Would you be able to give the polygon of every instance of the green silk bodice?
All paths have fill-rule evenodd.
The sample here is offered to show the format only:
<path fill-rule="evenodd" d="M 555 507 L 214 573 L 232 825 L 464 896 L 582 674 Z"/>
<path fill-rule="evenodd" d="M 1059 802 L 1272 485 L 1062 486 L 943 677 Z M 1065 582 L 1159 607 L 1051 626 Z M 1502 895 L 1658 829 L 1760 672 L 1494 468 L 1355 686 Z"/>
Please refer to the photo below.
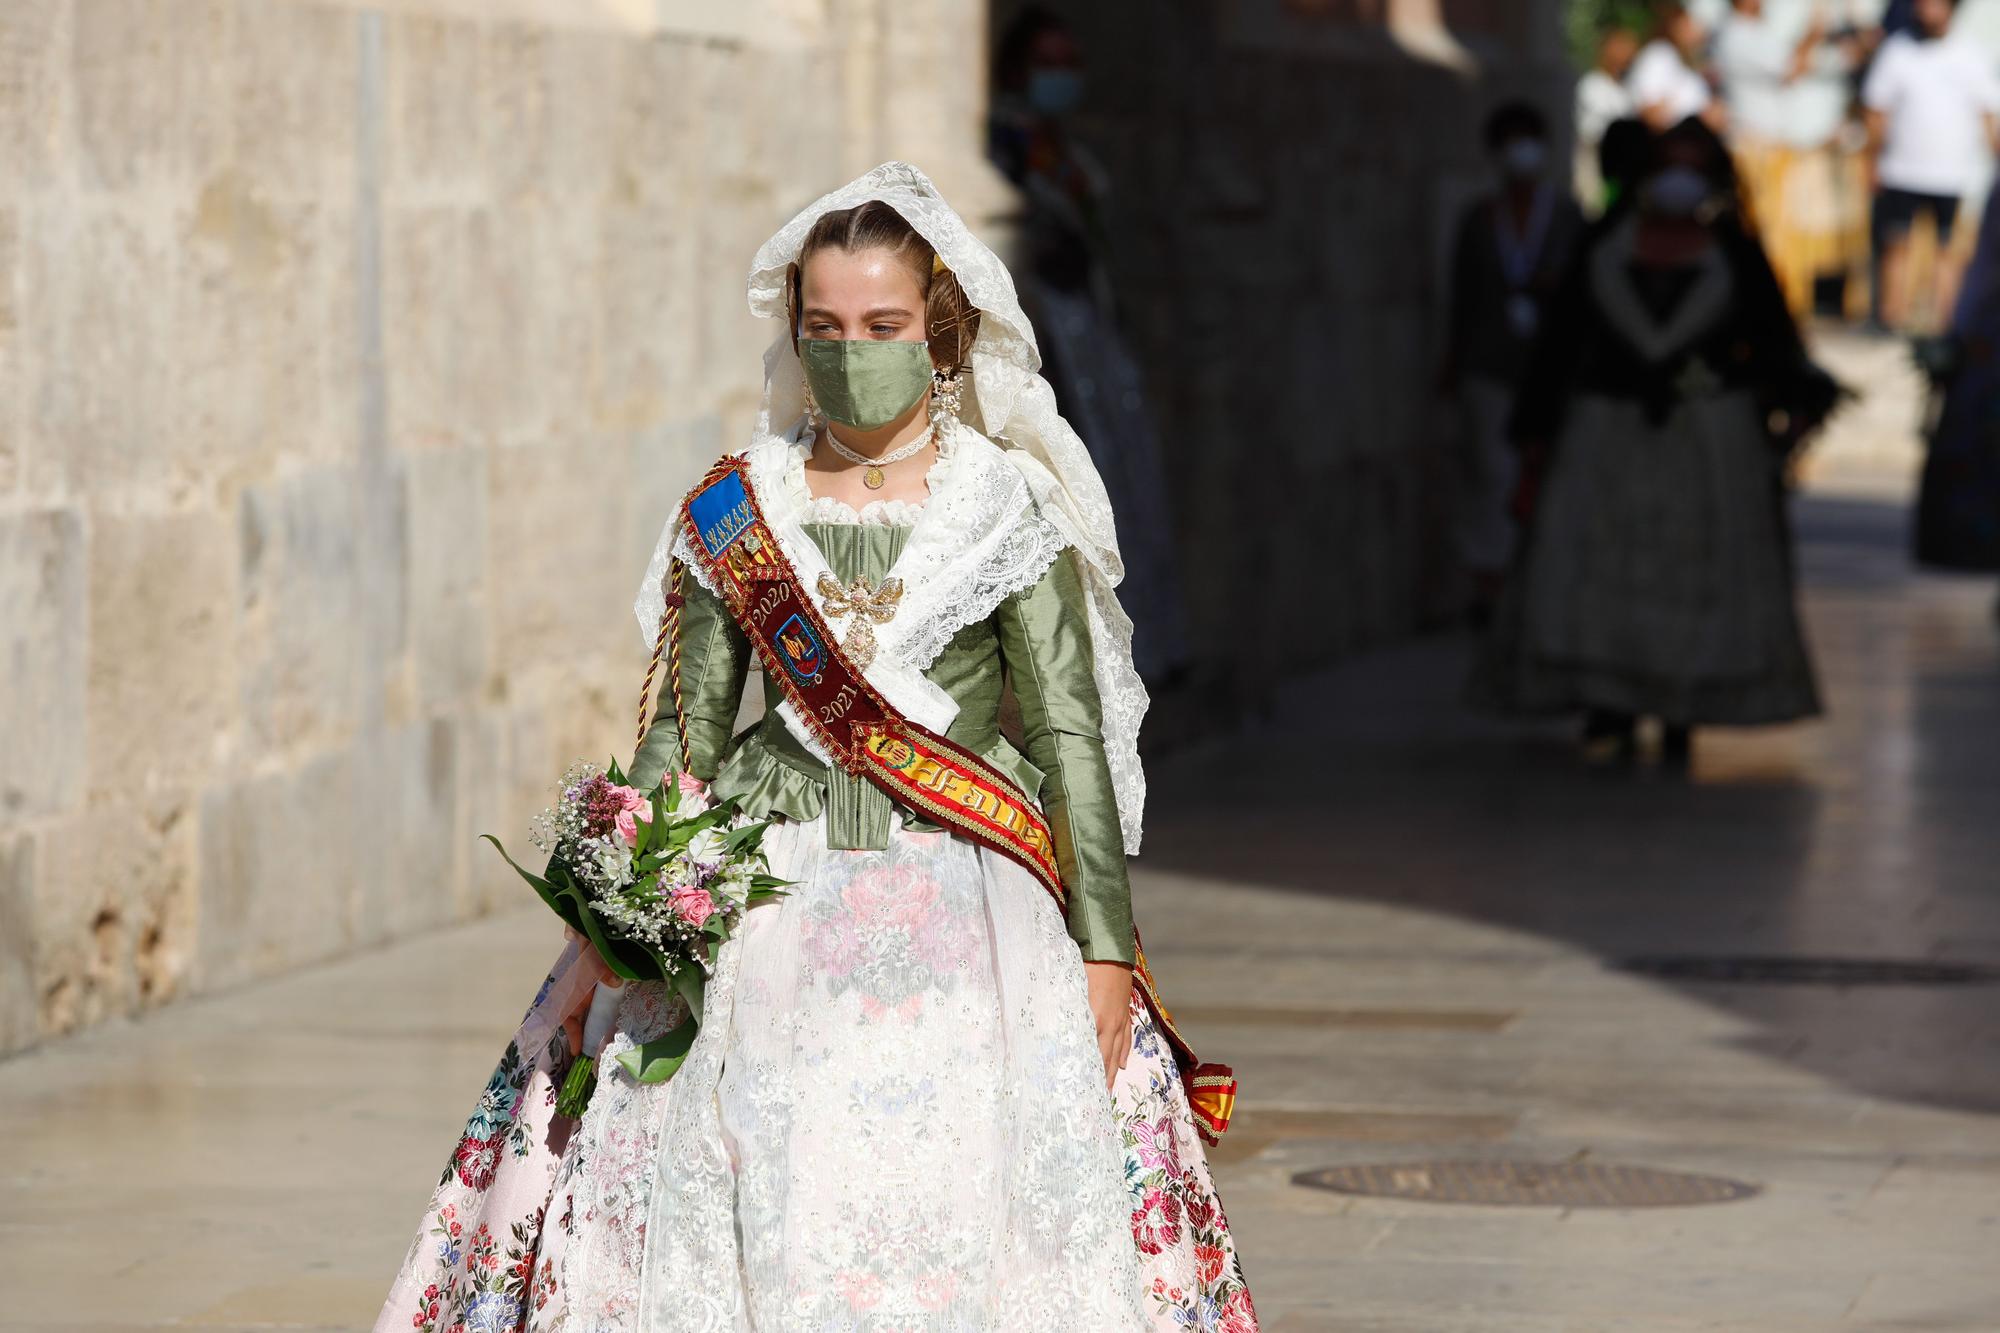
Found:
<path fill-rule="evenodd" d="M 925 674 L 959 705 L 947 735 L 1006 774 L 1040 803 L 1050 826 L 1068 898 L 1068 928 L 1087 960 L 1131 963 L 1135 956 L 1129 883 L 1115 798 L 1104 750 L 1084 587 L 1072 557 L 1065 552 L 1032 587 L 1004 599 L 987 619 L 962 627 Z M 740 734 L 732 736 L 752 654 L 750 644 L 720 601 L 690 576 L 684 586 L 681 675 L 688 730 L 688 770 L 753 815 L 806 820 L 825 814 L 830 847 L 862 850 L 888 847 L 893 809 L 910 830 L 936 829 L 864 778 L 831 768 L 812 756 L 788 730 L 776 709 L 783 696 L 775 683 L 765 680 L 765 716 Z M 886 576 L 909 539 L 908 527 L 863 523 L 809 523 L 803 528 L 844 586 L 859 577 L 874 587 Z M 652 785 L 676 757 L 670 690 L 662 702 L 628 772 L 640 788 Z M 1018 749 L 1001 730 L 1002 700 L 1010 687 L 1019 708 L 1022 744 Z"/>

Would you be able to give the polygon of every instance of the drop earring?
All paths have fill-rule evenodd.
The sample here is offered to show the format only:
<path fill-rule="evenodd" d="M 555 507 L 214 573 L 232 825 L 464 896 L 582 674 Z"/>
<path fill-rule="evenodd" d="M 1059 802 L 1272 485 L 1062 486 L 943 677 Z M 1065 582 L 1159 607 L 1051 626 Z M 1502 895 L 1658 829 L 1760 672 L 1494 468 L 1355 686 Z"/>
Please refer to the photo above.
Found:
<path fill-rule="evenodd" d="M 941 430 L 957 422 L 962 407 L 963 389 L 962 370 L 955 369 L 948 375 L 941 371 L 934 371 L 929 404 L 929 416 L 934 427 Z"/>

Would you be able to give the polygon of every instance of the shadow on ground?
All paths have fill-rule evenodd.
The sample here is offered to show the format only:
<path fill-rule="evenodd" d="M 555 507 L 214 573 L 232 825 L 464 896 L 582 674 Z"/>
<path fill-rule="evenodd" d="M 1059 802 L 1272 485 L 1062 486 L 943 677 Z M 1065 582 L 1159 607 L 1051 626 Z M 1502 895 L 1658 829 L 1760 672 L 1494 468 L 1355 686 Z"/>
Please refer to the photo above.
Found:
<path fill-rule="evenodd" d="M 1906 561 L 1906 510 L 1891 503 L 1812 499 L 1799 507 L 1800 563 L 1809 627 L 1829 708 L 1823 722 L 1703 736 L 1690 774 L 1647 764 L 1594 770 L 1580 762 L 1569 725 L 1524 725 L 1473 716 L 1457 701 L 1471 642 L 1445 638 L 1367 657 L 1287 693 L 1264 724 L 1230 743 L 1185 756 L 1155 781 L 1155 809 L 1142 866 L 1445 913 L 1571 942 L 1608 962 L 1642 954 L 1822 956 L 2000 963 L 2000 639 L 1990 582 L 1922 575 Z M 1739 1044 L 1869 1095 L 2000 1114 L 2000 992 L 1993 986 L 1766 985 L 1660 982 L 1756 1025 Z M 1338 965 L 1339 941 L 1312 941 Z"/>

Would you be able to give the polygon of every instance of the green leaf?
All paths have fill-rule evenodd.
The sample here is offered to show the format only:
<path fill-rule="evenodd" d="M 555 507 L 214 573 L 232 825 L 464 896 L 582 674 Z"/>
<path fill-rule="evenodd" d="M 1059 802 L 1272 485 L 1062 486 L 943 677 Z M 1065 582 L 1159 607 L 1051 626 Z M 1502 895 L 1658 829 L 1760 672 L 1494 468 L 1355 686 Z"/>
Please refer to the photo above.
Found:
<path fill-rule="evenodd" d="M 493 845 L 510 867 L 526 881 L 545 896 L 555 891 L 554 886 L 545 878 L 532 874 L 514 861 L 497 838 L 490 834 L 483 834 L 479 836 Z"/>
<path fill-rule="evenodd" d="M 766 827 L 760 823 L 731 831 L 725 835 L 725 846 L 728 854 L 732 857 L 738 856 L 759 846 Z"/>
<path fill-rule="evenodd" d="M 615 756 L 608 761 L 606 768 L 606 776 L 609 781 L 617 785 L 624 786 L 629 784 Z"/>
<path fill-rule="evenodd" d="M 661 1037 L 623 1052 L 616 1062 L 641 1083 L 656 1084 L 668 1080 L 685 1061 L 698 1029 L 698 1020 L 691 1018 Z"/>
<path fill-rule="evenodd" d="M 693 1021 L 698 1023 L 702 1018 L 705 987 L 705 975 L 700 968 L 683 966 L 671 978 L 673 989 L 686 1003 Z"/>

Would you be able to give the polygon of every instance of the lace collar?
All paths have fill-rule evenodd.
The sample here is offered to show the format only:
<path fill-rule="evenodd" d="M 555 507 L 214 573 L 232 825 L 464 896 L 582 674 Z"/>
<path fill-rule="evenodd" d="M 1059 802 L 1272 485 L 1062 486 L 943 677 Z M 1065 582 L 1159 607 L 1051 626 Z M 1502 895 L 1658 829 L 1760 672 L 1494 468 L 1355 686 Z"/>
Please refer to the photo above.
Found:
<path fill-rule="evenodd" d="M 858 510 L 838 497 L 812 495 L 804 467 L 811 454 L 814 439 L 808 430 L 785 440 L 790 446 L 790 458 L 784 473 L 784 483 L 798 509 L 798 520 L 803 524 L 855 525 L 915 528 L 929 501 L 909 501 L 893 498 L 870 501 Z M 939 439 L 936 455 L 924 478 L 929 498 L 937 497 L 950 484 L 954 462 L 961 452 L 955 432 L 944 432 Z"/>
<path fill-rule="evenodd" d="M 990 614 L 1003 597 L 1034 585 L 1069 541 L 1047 519 L 1016 456 L 960 422 L 949 428 L 929 477 L 930 499 L 904 508 L 915 513 L 908 540 L 889 573 L 902 580 L 906 590 L 897 618 L 876 633 L 880 643 L 919 671 L 931 665 L 958 629 Z M 783 436 L 760 436 L 746 451 L 751 476 L 774 531 L 799 569 L 824 565 L 824 556 L 812 544 L 802 525 L 813 520 L 820 506 L 804 484 L 804 462 L 810 443 L 803 420 Z"/>
<path fill-rule="evenodd" d="M 1008 596 L 1035 585 L 1066 549 L 1082 551 L 1086 543 L 1061 502 L 1061 482 L 1037 459 L 1019 448 L 1004 448 L 961 421 L 928 479 L 931 495 L 916 511 L 909 538 L 888 574 L 904 581 L 905 593 L 896 617 L 876 631 L 878 653 L 865 674 L 878 689 L 909 716 L 937 730 L 947 729 L 958 705 L 924 676 L 959 629 L 986 618 Z M 1148 695 L 1130 665 L 1130 624 L 1112 597 L 1089 605 L 1093 666 L 1105 717 L 1105 746 L 1128 854 L 1138 851 L 1145 782 L 1136 742 Z M 804 419 L 782 435 L 759 431 L 741 453 L 778 545 L 797 571 L 806 596 L 818 604 L 817 575 L 829 565 L 805 527 L 811 496 L 803 484 Z M 657 585 L 672 554 L 713 594 L 682 525 L 676 519 L 655 556 Z M 788 714 L 789 701 L 779 707 L 792 734 L 823 761 L 809 730 Z"/>

